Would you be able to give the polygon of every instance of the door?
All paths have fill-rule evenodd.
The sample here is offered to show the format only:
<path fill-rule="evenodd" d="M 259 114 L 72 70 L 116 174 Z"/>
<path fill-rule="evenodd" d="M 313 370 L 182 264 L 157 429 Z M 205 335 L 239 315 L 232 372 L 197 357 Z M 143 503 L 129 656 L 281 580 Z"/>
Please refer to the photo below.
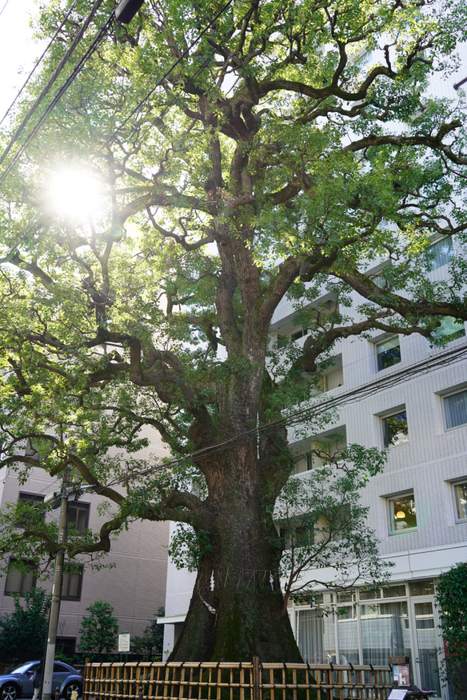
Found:
<path fill-rule="evenodd" d="M 432 596 L 424 598 L 413 598 L 411 603 L 414 623 L 414 660 L 412 672 L 414 676 L 413 681 L 421 690 L 432 690 L 436 691 L 435 697 L 442 698 L 439 668 L 439 655 L 440 641 L 437 629 L 433 600 Z"/>

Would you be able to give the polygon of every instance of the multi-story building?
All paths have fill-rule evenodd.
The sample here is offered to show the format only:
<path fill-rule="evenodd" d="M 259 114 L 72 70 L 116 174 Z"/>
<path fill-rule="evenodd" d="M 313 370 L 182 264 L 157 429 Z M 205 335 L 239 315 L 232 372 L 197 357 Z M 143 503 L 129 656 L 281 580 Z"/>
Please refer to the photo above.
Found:
<path fill-rule="evenodd" d="M 102 563 L 114 566 L 95 571 L 88 566 L 79 572 L 64 574 L 58 633 L 58 648 L 68 655 L 74 654 L 79 635 L 79 629 L 87 607 L 97 600 L 109 602 L 114 607 L 114 615 L 118 618 L 120 632 L 129 632 L 131 636 L 140 635 L 152 620 L 159 607 L 164 605 L 167 570 L 167 552 L 169 525 L 166 521 L 160 523 L 136 521 L 114 539 L 111 551 Z M 0 508 L 19 499 L 30 501 L 40 501 L 48 494 L 58 490 L 60 484 L 40 468 L 33 468 L 26 483 L 19 485 L 16 472 L 5 467 L 0 472 Z M 35 567 L 32 562 L 29 574 L 19 574 L 12 558 L 7 574 L 0 578 L 0 614 L 11 612 L 13 608 L 12 594 L 28 591 L 36 584 L 50 591 L 52 582 L 37 580 Z M 105 519 L 98 514 L 98 505 L 105 499 L 95 494 L 87 493 L 75 501 L 70 501 L 68 507 L 68 519 L 79 532 L 89 527 L 97 532 Z M 152 438 L 151 454 L 161 457 L 165 454 L 164 448 Z M 58 509 L 51 514 L 58 518 Z"/>
<path fill-rule="evenodd" d="M 326 370 L 321 386 L 325 396 L 341 404 L 338 421 L 329 432 L 340 434 L 342 444 L 354 443 L 388 449 L 388 462 L 383 472 L 372 478 L 362 494 L 363 504 L 370 507 L 368 521 L 380 541 L 380 556 L 394 563 L 390 584 L 376 593 L 357 589 L 336 594 L 321 590 L 321 600 L 326 604 L 333 602 L 341 608 L 341 614 L 325 616 L 308 605 L 290 604 L 289 614 L 304 660 L 310 662 L 387 663 L 389 656 L 410 656 L 413 679 L 417 686 L 436 690 L 439 697 L 448 697 L 440 682 L 439 673 L 443 653 L 434 598 L 437 575 L 467 558 L 467 343 L 464 324 L 459 325 L 446 318 L 440 331 L 448 341 L 444 348 L 434 348 L 421 336 L 400 336 L 374 333 L 371 339 L 346 339 L 336 346 L 334 365 Z M 164 649 L 171 649 L 187 611 L 195 574 L 177 571 L 169 560 L 167 588 Z M 272 330 L 278 335 L 288 335 L 297 343 L 304 344 L 307 331 L 294 325 L 293 305 L 284 299 L 273 319 Z M 314 441 L 327 437 L 325 433 L 294 441 L 294 430 L 289 431 L 290 442 L 297 455 L 296 476 L 301 479 L 310 474 L 315 465 L 311 452 Z M 447 279 L 447 265 L 455 253 L 456 242 L 449 237 L 433 241 L 432 276 L 436 279 Z M 360 299 L 355 292 L 353 301 L 357 307 Z M 321 303 L 332 300 L 323 295 Z"/>

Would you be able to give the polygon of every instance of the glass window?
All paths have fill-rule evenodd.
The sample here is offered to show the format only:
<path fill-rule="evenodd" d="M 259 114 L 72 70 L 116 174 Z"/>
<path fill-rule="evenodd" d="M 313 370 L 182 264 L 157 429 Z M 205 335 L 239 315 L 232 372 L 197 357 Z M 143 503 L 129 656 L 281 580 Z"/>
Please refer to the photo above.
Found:
<path fill-rule="evenodd" d="M 5 595 L 9 595 L 18 594 L 22 595 L 27 592 L 30 592 L 35 585 L 36 581 L 36 566 L 34 562 L 22 562 L 27 566 L 27 571 L 20 571 L 15 560 L 11 560 L 9 565 L 5 588 Z"/>
<path fill-rule="evenodd" d="M 390 529 L 393 534 L 398 534 L 408 530 L 413 530 L 417 528 L 416 507 L 413 493 L 409 493 L 389 499 Z"/>
<path fill-rule="evenodd" d="M 298 643 L 301 654 L 305 662 L 316 664 L 333 662 L 336 663 L 335 632 L 334 615 L 324 615 L 318 610 L 300 610 L 298 613 Z"/>
<path fill-rule="evenodd" d="M 451 236 L 447 236 L 440 239 L 428 247 L 427 251 L 430 257 L 430 269 L 435 270 L 449 263 L 454 258 L 454 251 Z"/>
<path fill-rule="evenodd" d="M 464 321 L 453 317 L 444 317 L 441 321 L 441 325 L 435 331 L 435 336 L 445 339 L 450 342 L 458 338 L 465 336 L 465 332 Z"/>
<path fill-rule="evenodd" d="M 378 371 L 380 371 L 401 362 L 401 357 L 399 336 L 395 336 L 376 344 L 377 363 Z"/>
<path fill-rule="evenodd" d="M 467 423 L 467 390 L 465 390 L 444 398 L 444 405 L 446 424 L 447 430 Z"/>
<path fill-rule="evenodd" d="M 410 590 L 412 596 L 417 596 L 434 595 L 434 581 L 431 579 L 424 581 L 417 581 L 409 582 L 409 586 Z"/>
<path fill-rule="evenodd" d="M 382 421 L 383 425 L 383 437 L 384 447 L 388 447 L 392 445 L 396 445 L 408 442 L 408 435 L 407 414 L 405 410 L 403 410 L 395 414 L 384 417 Z"/>
<path fill-rule="evenodd" d="M 455 490 L 456 501 L 457 509 L 457 515 L 458 519 L 467 519 L 467 481 L 462 483 L 456 484 L 454 488 Z"/>
<path fill-rule="evenodd" d="M 44 497 L 39 495 L 29 494 L 20 493 L 18 501 L 25 504 L 25 505 L 36 506 L 43 503 Z M 28 518 L 26 512 L 23 516 L 19 517 L 16 523 L 17 527 L 21 528 L 25 528 L 28 524 Z M 45 517 L 45 511 L 42 516 Z"/>
<path fill-rule="evenodd" d="M 378 589 L 372 588 L 367 590 L 361 589 L 360 588 L 359 595 L 360 600 L 373 600 L 381 598 L 381 589 Z"/>
<path fill-rule="evenodd" d="M 62 592 L 62 600 L 80 600 L 83 571 L 82 567 L 77 571 L 66 571 L 63 573 Z"/>
<path fill-rule="evenodd" d="M 404 656 L 411 657 L 410 630 L 407 601 L 368 604 L 362 604 L 361 609 L 361 626 L 363 653 L 363 664 L 387 665 L 389 656 Z"/>
<path fill-rule="evenodd" d="M 66 656 L 72 657 L 75 653 L 76 645 L 76 638 L 61 637 L 57 637 L 56 642 L 56 649 Z"/>
<path fill-rule="evenodd" d="M 340 654 L 339 659 L 335 661 L 343 665 L 347 665 L 348 663 L 359 664 L 358 624 L 356 606 L 355 605 L 342 607 L 339 611 L 338 620 L 338 628 L 339 650 Z"/>
<path fill-rule="evenodd" d="M 83 503 L 69 503 L 68 508 L 67 520 L 68 526 L 72 525 L 79 533 L 84 533 L 84 530 L 88 527 L 89 511 L 89 504 Z"/>
<path fill-rule="evenodd" d="M 387 598 L 404 597 L 406 594 L 405 584 L 399 584 L 401 585 L 396 585 L 383 588 L 383 598 Z"/>

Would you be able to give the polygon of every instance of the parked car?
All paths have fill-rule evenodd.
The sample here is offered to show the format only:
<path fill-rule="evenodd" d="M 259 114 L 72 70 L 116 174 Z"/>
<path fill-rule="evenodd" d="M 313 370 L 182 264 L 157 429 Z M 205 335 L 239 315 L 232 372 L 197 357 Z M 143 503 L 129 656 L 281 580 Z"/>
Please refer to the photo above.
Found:
<path fill-rule="evenodd" d="M 19 698 L 25 698 L 32 697 L 34 690 L 31 678 L 34 672 L 38 670 L 40 661 L 31 661 L 21 665 L 8 674 L 0 675 L 0 700 L 16 700 Z M 53 695 L 58 687 L 60 690 L 60 695 L 67 700 L 72 700 L 72 693 L 76 690 L 78 698 L 81 697 L 83 685 L 83 679 L 79 672 L 72 667 L 65 663 L 56 661 L 54 664 L 52 690 Z"/>

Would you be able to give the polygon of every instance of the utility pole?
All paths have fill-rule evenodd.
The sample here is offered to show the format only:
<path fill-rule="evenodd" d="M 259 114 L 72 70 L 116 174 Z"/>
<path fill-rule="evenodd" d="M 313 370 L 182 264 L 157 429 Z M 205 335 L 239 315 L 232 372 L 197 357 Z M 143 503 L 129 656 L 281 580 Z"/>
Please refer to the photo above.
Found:
<path fill-rule="evenodd" d="M 55 563 L 54 579 L 52 591 L 52 597 L 49 618 L 48 632 L 44 663 L 42 682 L 42 700 L 50 700 L 55 691 L 52 687 L 57 631 L 60 607 L 62 582 L 65 553 L 64 549 L 60 549 L 56 554 Z M 60 544 L 66 541 L 67 532 L 68 492 L 69 468 L 67 467 L 64 473 L 60 495 L 61 499 L 61 505 L 58 538 L 57 543 Z"/>

